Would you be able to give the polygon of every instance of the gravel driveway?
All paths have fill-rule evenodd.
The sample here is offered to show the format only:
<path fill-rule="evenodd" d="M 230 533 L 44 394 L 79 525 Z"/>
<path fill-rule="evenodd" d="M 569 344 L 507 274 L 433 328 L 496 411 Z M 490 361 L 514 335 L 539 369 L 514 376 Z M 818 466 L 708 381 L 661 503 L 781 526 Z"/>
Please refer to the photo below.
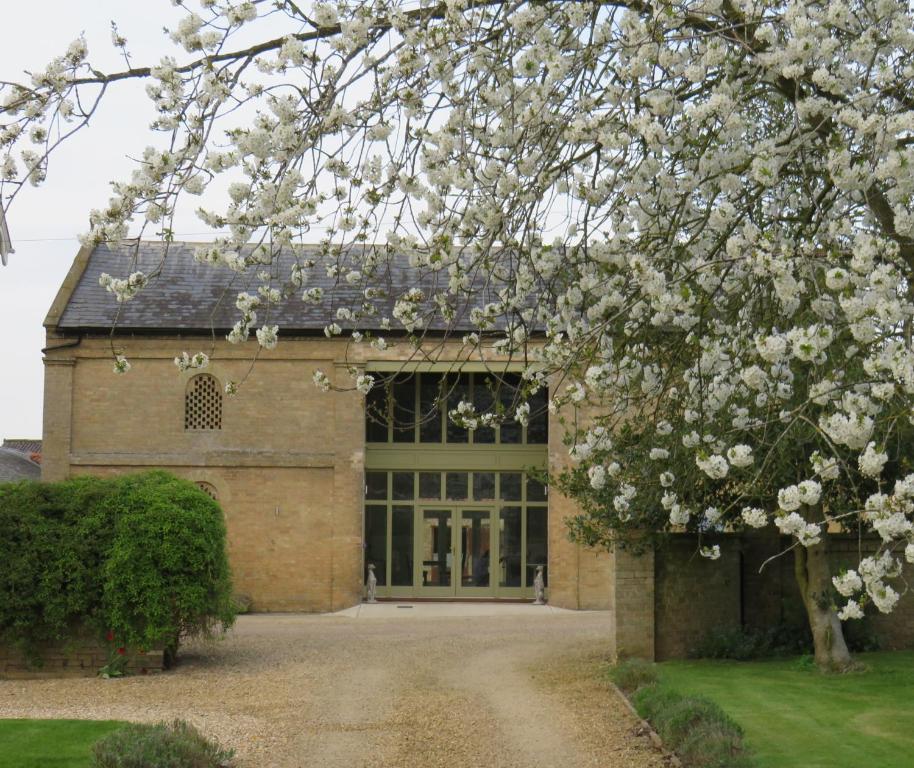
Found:
<path fill-rule="evenodd" d="M 275 614 L 243 616 L 225 640 L 185 646 L 178 669 L 160 675 L 113 680 L 91 679 L 0 681 L 0 717 L 78 717 L 149 721 L 183 717 L 237 751 L 241 767 L 314 768 L 431 767 L 572 768 L 583 766 L 646 768 L 665 764 L 646 738 L 635 735 L 635 719 L 594 674 L 611 624 L 607 613 L 542 612 L 485 616 L 421 616 L 381 618 Z"/>

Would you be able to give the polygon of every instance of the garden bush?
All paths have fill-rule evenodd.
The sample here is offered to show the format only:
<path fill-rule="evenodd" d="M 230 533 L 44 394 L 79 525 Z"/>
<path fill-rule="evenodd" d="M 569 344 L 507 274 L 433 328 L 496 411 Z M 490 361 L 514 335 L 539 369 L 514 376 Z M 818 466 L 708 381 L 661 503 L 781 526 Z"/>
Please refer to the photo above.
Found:
<path fill-rule="evenodd" d="M 631 659 L 618 662 L 609 671 L 610 679 L 625 693 L 630 694 L 642 687 L 654 684 L 658 681 L 658 675 L 654 664 L 638 659 Z"/>
<path fill-rule="evenodd" d="M 689 652 L 690 657 L 708 659 L 728 659 L 742 661 L 753 659 L 800 655 L 812 652 L 812 638 L 807 625 L 797 627 L 784 624 L 780 624 L 761 630 L 737 628 L 718 628 L 710 630 Z"/>
<path fill-rule="evenodd" d="M 632 701 L 639 714 L 650 723 L 660 736 L 666 747 L 676 753 L 686 768 L 751 768 L 755 763 L 744 747 L 742 729 L 715 703 L 702 697 L 684 696 L 658 683 L 641 687 L 632 695 Z"/>
<path fill-rule="evenodd" d="M 176 720 L 172 723 L 144 724 L 130 724 L 106 736 L 93 746 L 93 768 L 222 768 L 229 765 L 233 756 L 233 751 L 224 749 L 206 738 L 192 726 L 182 720 Z"/>
<path fill-rule="evenodd" d="M 175 650 L 180 638 L 211 633 L 218 627 L 229 627 L 235 616 L 222 513 L 217 503 L 191 483 L 159 471 L 107 479 L 84 477 L 57 483 L 24 482 L 0 485 L 0 602 L 0 643 L 17 646 L 32 656 L 40 644 L 65 642 L 87 632 L 118 646 Z"/>

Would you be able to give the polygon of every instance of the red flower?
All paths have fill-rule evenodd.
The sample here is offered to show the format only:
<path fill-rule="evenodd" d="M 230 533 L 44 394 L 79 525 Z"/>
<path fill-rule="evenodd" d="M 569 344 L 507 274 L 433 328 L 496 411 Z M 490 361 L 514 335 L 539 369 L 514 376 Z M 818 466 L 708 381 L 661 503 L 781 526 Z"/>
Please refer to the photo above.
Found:
<path fill-rule="evenodd" d="M 124 647 L 120 647 L 116 650 L 119 655 L 125 655 L 126 653 L 126 648 Z"/>
<path fill-rule="evenodd" d="M 114 631 L 109 629 L 106 635 L 106 640 L 111 643 L 114 639 Z"/>

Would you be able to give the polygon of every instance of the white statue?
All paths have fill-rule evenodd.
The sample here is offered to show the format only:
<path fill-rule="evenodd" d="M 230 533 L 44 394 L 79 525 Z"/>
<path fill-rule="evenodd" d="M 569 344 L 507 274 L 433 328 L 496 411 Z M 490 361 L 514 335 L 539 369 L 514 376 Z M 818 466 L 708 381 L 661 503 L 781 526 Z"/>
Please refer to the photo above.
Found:
<path fill-rule="evenodd" d="M 376 597 L 377 579 L 374 571 L 375 567 L 374 564 L 368 564 L 368 575 L 367 580 L 366 601 L 368 603 L 377 603 Z"/>
<path fill-rule="evenodd" d="M 537 605 L 545 605 L 545 595 L 544 576 L 543 574 L 544 566 L 539 564 L 536 568 L 535 576 L 533 584 L 535 597 L 534 604 Z"/>

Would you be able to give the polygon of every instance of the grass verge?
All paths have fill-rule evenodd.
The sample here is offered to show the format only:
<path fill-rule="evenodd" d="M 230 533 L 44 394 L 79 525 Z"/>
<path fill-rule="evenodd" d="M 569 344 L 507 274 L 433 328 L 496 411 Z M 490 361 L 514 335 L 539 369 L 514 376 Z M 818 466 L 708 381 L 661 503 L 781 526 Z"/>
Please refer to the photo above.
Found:
<path fill-rule="evenodd" d="M 125 724 L 117 721 L 51 720 L 9 719 L 0 721 L 0 768 L 88 768 L 92 765 L 91 747 L 96 742 Z"/>
<path fill-rule="evenodd" d="M 753 768 L 754 762 L 744 747 L 742 729 L 716 703 L 704 697 L 682 694 L 662 682 L 655 665 L 633 660 L 620 663 L 610 670 L 610 678 L 629 697 L 637 711 L 658 732 L 666 747 L 676 753 L 686 768 Z"/>
<path fill-rule="evenodd" d="M 859 768 L 864 765 L 885 768 L 910 768 L 914 751 L 914 652 L 908 651 L 857 654 L 856 659 L 864 664 L 867 670 L 843 675 L 823 675 L 813 665 L 797 659 L 749 662 L 713 661 L 674 661 L 656 665 L 660 686 L 701 696 L 716 703 L 741 725 L 758 768 Z"/>

